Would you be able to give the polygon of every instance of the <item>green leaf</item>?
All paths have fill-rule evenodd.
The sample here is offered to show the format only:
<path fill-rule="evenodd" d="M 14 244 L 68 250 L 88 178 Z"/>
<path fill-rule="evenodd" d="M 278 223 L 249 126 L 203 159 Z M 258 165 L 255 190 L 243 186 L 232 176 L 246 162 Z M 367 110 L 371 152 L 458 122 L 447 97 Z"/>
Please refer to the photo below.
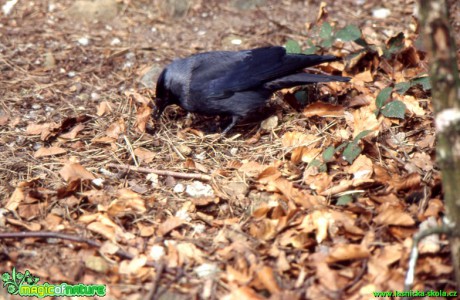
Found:
<path fill-rule="evenodd" d="M 333 39 L 331 37 L 327 39 L 326 39 L 321 42 L 321 46 L 324 48 L 331 48 L 333 43 Z"/>
<path fill-rule="evenodd" d="M 338 198 L 336 205 L 341 206 L 347 205 L 349 203 L 353 201 L 353 197 L 351 195 L 347 194 L 348 195 L 344 195 Z"/>
<path fill-rule="evenodd" d="M 404 44 L 404 38 L 405 40 L 404 32 L 403 34 L 402 32 L 397 35 L 389 39 L 388 44 L 386 51 L 384 51 L 384 55 L 387 59 L 388 58 L 393 54 L 398 52 L 403 48 Z"/>
<path fill-rule="evenodd" d="M 346 27 L 338 31 L 336 35 L 336 38 L 338 38 L 345 42 L 350 41 L 355 41 L 361 38 L 362 33 L 358 27 L 354 25 L 347 25 Z"/>
<path fill-rule="evenodd" d="M 404 118 L 406 107 L 404 103 L 400 101 L 396 100 L 389 103 L 383 107 L 381 111 L 382 113 L 385 117 L 394 118 L 404 119 Z"/>
<path fill-rule="evenodd" d="M 333 160 L 336 148 L 332 146 L 329 146 L 323 153 L 322 155 L 323 159 L 325 162 L 329 162 Z"/>
<path fill-rule="evenodd" d="M 404 94 L 409 90 L 412 85 L 411 82 L 400 82 L 395 85 L 395 91 L 399 94 L 403 95 Z"/>
<path fill-rule="evenodd" d="M 324 22 L 320 30 L 319 36 L 323 39 L 330 39 L 332 35 L 332 27 L 328 22 Z"/>
<path fill-rule="evenodd" d="M 421 77 L 415 78 L 411 80 L 412 86 L 418 84 L 422 85 L 423 90 L 426 91 L 431 90 L 431 82 L 429 77 L 427 76 L 425 77 Z"/>
<path fill-rule="evenodd" d="M 298 42 L 294 40 L 291 39 L 287 41 L 285 45 L 286 51 L 288 53 L 301 53 L 301 48 Z"/>
<path fill-rule="evenodd" d="M 386 101 L 390 98 L 393 88 L 389 87 L 387 87 L 382 90 L 381 90 L 376 99 L 376 105 L 378 109 L 382 108 Z"/>
<path fill-rule="evenodd" d="M 363 38 L 358 38 L 358 39 L 354 41 L 356 43 L 361 46 L 365 48 L 371 48 L 371 44 L 370 46 Z"/>
<path fill-rule="evenodd" d="M 302 90 L 295 92 L 295 94 L 294 95 L 297 101 L 298 102 L 302 105 L 305 106 L 308 101 L 308 95 L 306 91 Z"/>
<path fill-rule="evenodd" d="M 354 138 L 353 143 L 357 144 L 359 141 L 373 131 L 371 130 L 365 130 L 361 132 Z"/>
<path fill-rule="evenodd" d="M 318 167 L 322 164 L 321 161 L 317 160 L 318 159 L 314 159 L 308 164 L 308 168 L 311 167 Z"/>
<path fill-rule="evenodd" d="M 346 143 L 343 143 L 340 145 L 335 149 L 337 153 L 338 152 L 342 151 L 346 146 L 347 148 L 348 142 L 344 142 Z"/>
<path fill-rule="evenodd" d="M 310 47 L 305 50 L 304 53 L 305 54 L 309 55 L 317 53 L 316 52 L 317 48 L 315 45 L 314 47 Z"/>
<path fill-rule="evenodd" d="M 324 163 L 323 163 L 318 167 L 318 171 L 322 173 L 327 172 L 327 165 Z"/>
<path fill-rule="evenodd" d="M 351 164 L 352 164 L 355 159 L 359 156 L 362 151 L 360 147 L 359 147 L 357 143 L 349 143 L 345 149 L 343 153 L 344 159 Z"/>

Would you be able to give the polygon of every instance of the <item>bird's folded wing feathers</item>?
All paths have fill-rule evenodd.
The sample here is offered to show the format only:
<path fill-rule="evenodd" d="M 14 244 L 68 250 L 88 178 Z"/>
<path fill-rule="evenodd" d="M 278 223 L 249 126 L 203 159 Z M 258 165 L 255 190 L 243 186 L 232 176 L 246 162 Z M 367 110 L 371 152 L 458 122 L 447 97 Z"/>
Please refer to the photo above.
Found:
<path fill-rule="evenodd" d="M 205 94 L 210 98 L 226 98 L 236 92 L 254 88 L 261 86 L 265 83 L 301 70 L 305 68 L 325 62 L 334 61 L 338 59 L 334 56 L 305 55 L 301 54 L 287 54 L 284 47 L 267 47 L 238 52 L 223 52 L 213 53 L 201 56 L 196 56 L 196 60 L 197 69 L 201 72 L 193 72 L 192 83 L 194 87 L 192 93 Z M 202 83 L 198 85 L 195 83 Z"/>

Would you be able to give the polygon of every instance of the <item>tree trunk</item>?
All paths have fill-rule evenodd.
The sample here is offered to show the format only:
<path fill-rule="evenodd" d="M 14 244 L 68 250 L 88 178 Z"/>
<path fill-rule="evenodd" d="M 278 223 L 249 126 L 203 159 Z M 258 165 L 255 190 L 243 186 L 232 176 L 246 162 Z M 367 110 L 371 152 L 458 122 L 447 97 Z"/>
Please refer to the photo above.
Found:
<path fill-rule="evenodd" d="M 456 45 L 451 33 L 447 4 L 447 0 L 420 0 L 420 13 L 422 27 L 426 48 L 430 57 L 430 77 L 432 84 L 432 96 L 435 112 L 435 119 L 437 135 L 437 158 L 442 174 L 442 179 L 447 218 L 446 225 L 453 229 L 453 233 L 450 237 L 450 241 L 453 265 L 455 269 L 457 287 L 460 287 L 460 236 L 459 232 L 460 218 L 460 99 L 460 82 L 458 74 L 456 51 Z"/>

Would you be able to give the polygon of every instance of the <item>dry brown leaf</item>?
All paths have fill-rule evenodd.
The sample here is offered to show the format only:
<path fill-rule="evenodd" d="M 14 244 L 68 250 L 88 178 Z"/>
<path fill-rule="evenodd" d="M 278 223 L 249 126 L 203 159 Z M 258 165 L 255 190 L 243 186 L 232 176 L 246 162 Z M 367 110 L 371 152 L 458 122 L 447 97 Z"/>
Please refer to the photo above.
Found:
<path fill-rule="evenodd" d="M 97 107 L 97 112 L 95 113 L 99 116 L 103 116 L 103 115 L 111 113 L 113 110 L 113 106 L 110 102 L 106 101 L 102 101 Z"/>
<path fill-rule="evenodd" d="M 4 126 L 8 123 L 9 117 L 8 115 L 4 114 L 0 114 L 0 126 Z"/>
<path fill-rule="evenodd" d="M 293 150 L 291 156 L 291 162 L 295 164 L 297 164 L 301 162 L 309 163 L 313 160 L 317 158 L 324 151 L 322 150 L 324 149 L 312 147 L 315 145 L 313 145 L 306 147 L 307 146 L 298 147 Z"/>
<path fill-rule="evenodd" d="M 281 172 L 275 167 L 268 167 L 259 174 L 257 180 L 262 184 L 268 184 L 273 182 L 281 176 Z"/>
<path fill-rule="evenodd" d="M 424 152 L 416 152 L 413 156 L 411 160 L 411 162 L 421 169 L 426 172 L 433 170 L 433 161 L 430 156 L 430 155 Z"/>
<path fill-rule="evenodd" d="M 92 222 L 86 226 L 86 229 L 99 234 L 114 243 L 117 241 L 116 236 L 116 232 L 115 234 L 116 227 L 110 226 L 107 225 L 100 222 Z"/>
<path fill-rule="evenodd" d="M 91 141 L 94 143 L 111 144 L 115 142 L 116 140 L 116 138 L 109 137 L 107 136 L 103 136 L 105 137 L 93 138 Z"/>
<path fill-rule="evenodd" d="M 160 236 L 164 236 L 173 230 L 179 227 L 185 223 L 186 222 L 182 219 L 174 216 L 170 216 L 167 220 L 163 221 L 159 226 L 158 229 L 158 233 Z"/>
<path fill-rule="evenodd" d="M 277 223 L 280 221 L 276 220 L 266 219 L 262 219 L 262 220 L 250 224 L 249 231 L 250 234 L 254 237 L 258 239 L 265 240 L 269 240 L 275 237 L 276 233 L 276 229 Z"/>
<path fill-rule="evenodd" d="M 32 135 L 36 135 L 41 134 L 44 132 L 49 132 L 51 127 L 52 128 L 54 129 L 59 127 L 59 125 L 58 124 L 53 122 L 54 123 L 35 124 L 29 124 L 26 129 L 26 134 Z"/>
<path fill-rule="evenodd" d="M 352 112 L 353 118 L 353 124 L 351 125 L 353 129 L 353 138 L 354 138 L 363 131 L 368 130 L 374 131 L 373 134 L 369 134 L 368 136 L 377 136 L 378 132 L 382 118 L 379 120 L 377 119 L 373 110 L 368 106 L 364 106 Z"/>
<path fill-rule="evenodd" d="M 151 163 L 155 157 L 155 153 L 151 151 L 144 148 L 136 148 L 134 151 L 134 153 L 138 159 L 140 163 Z"/>
<path fill-rule="evenodd" d="M 34 153 L 34 157 L 37 158 L 49 156 L 62 154 L 67 152 L 66 150 L 60 147 L 57 147 L 53 146 L 48 148 L 43 147 L 39 149 Z"/>
<path fill-rule="evenodd" d="M 278 293 L 282 290 L 279 286 L 275 277 L 274 272 L 272 268 L 267 266 L 263 266 L 256 269 L 256 276 L 257 278 L 268 291 L 272 294 Z"/>
<path fill-rule="evenodd" d="M 150 237 L 154 235 L 156 227 L 152 225 L 147 225 L 143 224 L 140 222 L 139 222 L 135 224 L 138 228 L 139 234 L 141 237 Z"/>
<path fill-rule="evenodd" d="M 72 128 L 73 129 L 68 132 L 60 135 L 60 138 L 67 139 L 75 139 L 79 132 L 83 130 L 85 127 L 85 125 L 80 123 L 77 124 L 77 125 Z"/>
<path fill-rule="evenodd" d="M 399 207 L 388 205 L 384 202 L 379 208 L 380 213 L 374 218 L 374 222 L 380 225 L 390 225 L 407 226 L 411 226 L 415 224 L 415 222 L 411 216 L 411 215 L 405 212 Z"/>
<path fill-rule="evenodd" d="M 420 175 L 420 174 L 414 172 L 403 177 L 399 178 L 397 178 L 391 182 L 396 189 L 396 190 L 400 191 L 401 190 L 415 189 L 415 188 L 419 187 L 422 179 Z"/>
<path fill-rule="evenodd" d="M 126 95 L 132 99 L 133 99 L 139 104 L 146 105 L 150 103 L 151 102 L 149 98 L 137 92 L 131 91 L 127 92 L 124 94 Z"/>
<path fill-rule="evenodd" d="M 238 169 L 239 171 L 244 173 L 246 176 L 251 177 L 256 177 L 268 167 L 253 161 L 251 161 L 249 162 L 243 163 Z"/>
<path fill-rule="evenodd" d="M 235 287 L 230 289 L 231 291 L 230 293 L 222 297 L 222 300 L 266 300 L 266 298 L 258 295 L 254 290 L 249 287 L 245 286 L 241 287 Z"/>
<path fill-rule="evenodd" d="M 89 269 L 98 273 L 102 273 L 103 274 L 110 270 L 110 266 L 107 260 L 106 259 L 99 256 L 97 256 L 91 255 L 93 256 L 88 256 L 84 257 L 84 259 L 85 267 Z M 59 270 L 53 270 L 50 272 L 56 273 L 56 271 L 61 271 Z M 63 279 L 62 281 L 68 281 L 64 279 Z"/>
<path fill-rule="evenodd" d="M 85 180 L 94 180 L 96 177 L 90 172 L 86 170 L 83 166 L 78 163 L 69 163 L 65 165 L 64 165 L 62 169 L 58 172 L 64 180 L 68 182 L 73 181 L 78 179 Z"/>
<path fill-rule="evenodd" d="M 119 217 L 124 216 L 128 214 L 142 214 L 147 210 L 145 206 L 145 202 L 140 195 L 128 189 L 122 189 L 117 192 L 118 199 L 111 202 L 107 210 L 108 215 L 111 217 Z"/>
<path fill-rule="evenodd" d="M 176 245 L 176 248 L 179 255 L 179 259 L 184 262 L 189 264 L 192 263 L 203 264 L 208 256 L 208 254 L 204 252 L 192 243 L 186 242 L 181 242 Z"/>
<path fill-rule="evenodd" d="M 437 276 L 451 274 L 453 270 L 453 266 L 451 265 L 446 265 L 443 261 L 441 257 L 426 257 L 425 261 L 421 261 L 420 265 L 423 266 L 419 269 L 421 269 L 427 274 L 431 274 L 435 276 Z"/>
<path fill-rule="evenodd" d="M 342 117 L 344 114 L 344 110 L 343 106 L 330 104 L 330 103 L 319 102 L 315 102 L 315 103 L 308 105 L 303 111 L 303 115 L 307 117 L 317 116 L 324 117 Z"/>
<path fill-rule="evenodd" d="M 348 168 L 348 172 L 349 174 L 353 174 L 353 178 L 356 179 L 369 179 L 372 177 L 373 173 L 373 164 L 371 160 L 367 156 L 360 154 L 354 161 L 352 165 Z"/>
<path fill-rule="evenodd" d="M 140 269 L 144 267 L 147 263 L 147 259 L 146 255 L 141 254 L 141 255 L 135 257 L 131 260 L 130 261 L 126 260 L 122 261 L 122 263 L 120 266 L 119 270 L 120 274 L 135 274 L 139 273 Z"/>
<path fill-rule="evenodd" d="M 338 277 L 337 279 L 338 274 L 333 270 L 330 269 L 326 262 L 321 262 L 316 264 L 316 275 L 320 282 L 322 286 L 326 287 L 329 290 L 336 290 L 339 288 L 337 282 L 338 284 Z M 314 298 L 317 299 L 319 298 Z"/>
<path fill-rule="evenodd" d="M 307 145 L 312 145 L 319 141 L 321 139 L 317 137 L 317 136 L 309 134 L 305 134 L 300 132 L 288 132 L 283 135 L 282 139 L 282 143 L 283 147 L 297 147 Z"/>
<path fill-rule="evenodd" d="M 425 116 L 426 113 L 424 109 L 420 106 L 420 102 L 414 96 L 406 95 L 405 95 L 402 100 L 406 107 L 406 109 L 416 116 L 420 117 Z"/>
<path fill-rule="evenodd" d="M 136 114 L 136 120 L 134 125 L 140 133 L 144 133 L 148 122 L 151 118 L 152 110 L 148 105 L 144 104 L 144 105 L 138 108 Z"/>
<path fill-rule="evenodd" d="M 120 118 L 115 122 L 112 123 L 106 130 L 106 135 L 111 138 L 118 139 L 119 136 L 125 132 L 126 128 L 124 120 Z"/>
<path fill-rule="evenodd" d="M 405 250 L 402 244 L 394 244 L 392 245 L 386 245 L 381 248 L 377 249 L 373 257 L 379 261 L 379 263 L 389 267 L 396 262 L 400 260 L 403 256 Z"/>
<path fill-rule="evenodd" d="M 301 224 L 297 228 L 302 231 L 306 233 L 310 233 L 316 231 L 316 240 L 318 244 L 325 240 L 328 235 L 328 230 L 330 225 L 336 221 L 331 217 L 331 212 L 324 210 L 316 210 L 306 216 L 305 216 Z"/>
<path fill-rule="evenodd" d="M 275 188 L 281 192 L 285 196 L 290 200 L 297 204 L 298 204 L 305 208 L 310 208 L 324 203 L 324 197 L 314 196 L 310 194 L 306 191 L 295 188 L 292 182 L 284 178 L 280 177 L 273 183 Z"/>
<path fill-rule="evenodd" d="M 4 207 L 8 210 L 11 211 L 15 211 L 21 203 L 22 202 L 25 200 L 26 196 L 23 189 L 19 187 L 16 187 L 15 191 L 13 193 L 6 203 Z"/>
<path fill-rule="evenodd" d="M 366 70 L 366 71 L 356 74 L 352 77 L 351 82 L 360 85 L 365 85 L 362 83 L 367 83 L 375 81 L 374 80 L 372 73 L 371 74 L 370 70 Z"/>
<path fill-rule="evenodd" d="M 14 225 L 24 228 L 29 231 L 39 231 L 42 227 L 39 223 L 33 222 L 28 222 L 16 219 L 17 218 L 6 218 L 6 221 L 11 224 Z"/>
<path fill-rule="evenodd" d="M 371 255 L 368 249 L 361 245 L 353 244 L 344 244 L 340 243 L 333 246 L 329 253 L 327 260 L 328 263 L 332 263 L 340 261 L 344 261 L 362 259 L 368 258 Z"/>

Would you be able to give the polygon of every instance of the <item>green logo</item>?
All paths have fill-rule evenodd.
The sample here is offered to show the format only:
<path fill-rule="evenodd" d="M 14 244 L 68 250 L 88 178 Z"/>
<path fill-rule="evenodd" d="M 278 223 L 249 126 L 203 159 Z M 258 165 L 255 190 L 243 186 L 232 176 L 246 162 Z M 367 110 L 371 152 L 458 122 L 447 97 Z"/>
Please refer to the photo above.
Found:
<path fill-rule="evenodd" d="M 16 268 L 13 268 L 11 274 L 6 272 L 2 274 L 3 287 L 6 288 L 9 294 L 27 297 L 36 297 L 41 298 L 45 297 L 76 296 L 106 296 L 106 285 L 91 285 L 81 284 L 81 283 L 73 285 L 66 283 L 62 283 L 58 285 L 46 283 L 42 284 L 37 284 L 39 280 L 39 277 L 33 276 L 28 269 L 24 274 L 16 271 Z"/>

